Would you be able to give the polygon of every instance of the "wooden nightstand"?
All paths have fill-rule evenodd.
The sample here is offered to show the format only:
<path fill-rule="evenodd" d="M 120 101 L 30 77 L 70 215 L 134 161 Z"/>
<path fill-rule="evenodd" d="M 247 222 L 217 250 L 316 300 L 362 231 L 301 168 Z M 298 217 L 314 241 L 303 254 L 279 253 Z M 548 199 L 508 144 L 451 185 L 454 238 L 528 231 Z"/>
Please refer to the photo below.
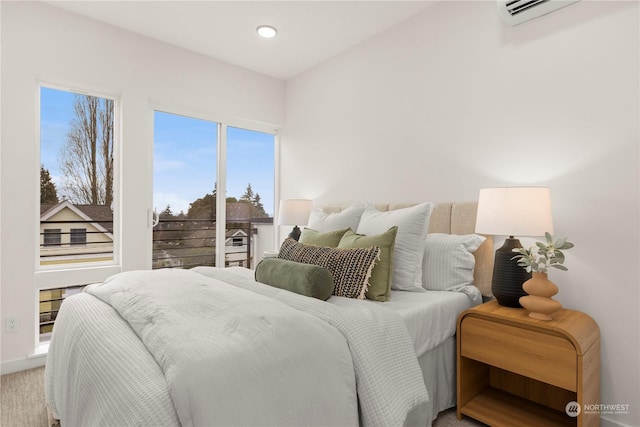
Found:
<path fill-rule="evenodd" d="M 592 318 L 581 312 L 563 309 L 553 315 L 553 320 L 542 321 L 529 318 L 527 310 L 501 306 L 494 300 L 463 312 L 458 319 L 457 330 L 457 416 L 459 420 L 465 415 L 492 426 L 599 426 L 600 420 L 597 411 L 584 411 L 585 405 L 600 404 L 600 334 L 598 326 Z M 581 410 L 577 416 L 569 416 L 565 410 L 570 402 L 577 402 Z"/>

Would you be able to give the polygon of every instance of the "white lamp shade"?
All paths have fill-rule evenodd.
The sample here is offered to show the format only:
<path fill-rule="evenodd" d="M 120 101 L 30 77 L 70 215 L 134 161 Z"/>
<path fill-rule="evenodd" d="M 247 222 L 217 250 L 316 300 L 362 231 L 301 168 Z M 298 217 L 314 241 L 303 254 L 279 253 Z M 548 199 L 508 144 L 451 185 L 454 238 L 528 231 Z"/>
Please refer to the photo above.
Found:
<path fill-rule="evenodd" d="M 550 192 L 549 188 L 539 187 L 508 187 L 504 188 L 497 188 L 481 189 L 479 195 L 476 225 L 476 233 L 492 235 L 517 236 L 542 236 L 547 232 L 553 235 L 553 227 L 551 211 Z"/>
<path fill-rule="evenodd" d="M 305 225 L 307 224 L 312 207 L 312 201 L 305 199 L 289 199 L 287 200 L 281 200 L 279 207 L 278 225 Z"/>

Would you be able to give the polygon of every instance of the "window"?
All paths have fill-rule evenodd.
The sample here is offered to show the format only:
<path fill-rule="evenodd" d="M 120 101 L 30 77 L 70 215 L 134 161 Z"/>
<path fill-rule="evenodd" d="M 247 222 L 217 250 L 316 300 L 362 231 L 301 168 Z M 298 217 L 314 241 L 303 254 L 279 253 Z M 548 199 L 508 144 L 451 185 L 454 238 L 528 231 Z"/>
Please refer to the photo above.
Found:
<path fill-rule="evenodd" d="M 86 245 L 87 241 L 87 235 L 86 228 L 71 228 L 70 233 L 70 241 L 71 245 Z"/>
<path fill-rule="evenodd" d="M 66 268 L 77 268 L 79 264 L 113 262 L 116 245 L 114 238 L 114 180 L 116 164 L 115 137 L 118 133 L 115 127 L 115 103 L 112 98 L 57 89 L 41 86 L 40 93 L 40 266 L 54 266 Z"/>
<path fill-rule="evenodd" d="M 44 246 L 60 246 L 61 244 L 61 229 L 45 229 L 44 232 Z"/>
<path fill-rule="evenodd" d="M 265 226 L 263 233 L 273 232 L 273 215 L 275 180 L 275 134 L 228 126 L 222 123 L 159 111 L 154 112 L 154 206 L 156 210 L 153 232 L 152 268 L 190 268 L 197 265 L 235 265 L 254 266 L 259 228 Z M 225 200 L 219 200 L 218 194 L 226 195 Z"/>
<path fill-rule="evenodd" d="M 61 305 L 64 299 L 74 294 L 81 292 L 84 286 L 76 286 L 72 287 L 52 289 L 48 289 L 39 291 L 39 342 L 42 343 L 50 340 L 53 327 L 56 318 Z"/>
<path fill-rule="evenodd" d="M 227 126 L 226 175 L 227 195 L 236 197 L 227 197 L 226 208 L 226 225 L 227 233 L 235 233 L 232 248 L 225 247 L 225 265 L 255 266 L 261 255 L 256 249 L 264 232 L 272 230 L 274 210 L 275 170 L 275 135 L 250 129 Z M 258 233 L 261 228 L 263 234 Z M 256 258 L 255 253 L 259 254 Z"/>
<path fill-rule="evenodd" d="M 109 97 L 39 86 L 40 121 L 39 125 L 40 147 L 39 170 L 40 185 L 39 252 L 35 254 L 36 264 L 35 273 L 39 307 L 40 342 L 48 341 L 60 306 L 64 298 L 82 289 L 79 283 L 92 283 L 106 278 L 120 269 L 116 264 L 117 243 L 114 231 L 114 209 L 117 192 L 115 183 L 117 154 L 116 147 L 116 101 Z M 70 269 L 74 270 L 74 286 L 68 288 Z"/>
<path fill-rule="evenodd" d="M 152 268 L 188 268 L 198 265 L 215 265 L 216 218 L 218 130 L 219 124 L 211 121 L 157 111 L 154 115 L 154 175 L 153 204 L 159 211 L 157 222 L 153 230 Z"/>

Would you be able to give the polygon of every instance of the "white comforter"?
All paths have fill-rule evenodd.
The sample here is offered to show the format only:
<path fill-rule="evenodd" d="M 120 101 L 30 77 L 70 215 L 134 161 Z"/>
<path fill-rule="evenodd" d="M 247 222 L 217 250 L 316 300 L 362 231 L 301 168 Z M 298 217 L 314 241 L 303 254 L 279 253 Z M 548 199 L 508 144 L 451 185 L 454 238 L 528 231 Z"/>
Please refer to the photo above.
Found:
<path fill-rule="evenodd" d="M 337 328 L 347 338 L 353 359 L 358 389 L 362 425 L 388 427 L 403 425 L 409 412 L 428 401 L 428 396 L 411 339 L 403 321 L 397 313 L 380 306 L 368 304 L 361 300 L 338 297 L 331 297 L 331 304 L 261 284 L 249 278 L 253 271 L 241 268 L 233 268 L 197 267 L 191 270 L 208 276 L 221 278 L 225 281 L 252 291 L 278 299 L 299 310 L 312 314 Z"/>
<path fill-rule="evenodd" d="M 132 272 L 117 275 L 102 284 L 88 287 L 87 291 L 109 304 L 128 322 L 130 329 L 117 323 L 124 323 L 114 311 L 85 294 L 70 298 L 63 306 L 57 321 L 47 362 L 46 385 L 47 400 L 56 415 L 69 425 L 121 425 L 125 424 L 241 425 L 358 425 L 356 382 L 361 415 L 360 423 L 367 426 L 401 426 L 410 411 L 428 399 L 407 331 L 398 316 L 386 311 L 360 307 L 340 307 L 259 284 L 231 270 L 204 268 L 193 271 L 175 270 Z M 123 367 L 126 378 L 120 378 L 110 358 L 99 358 L 86 336 L 106 334 L 104 318 L 108 324 L 117 324 L 117 340 L 125 339 L 126 344 L 117 343 L 118 351 L 124 353 L 115 363 Z M 88 303 L 102 311 L 92 319 L 69 313 L 76 302 Z M 94 329 L 77 324 L 95 320 L 98 332 L 84 331 Z M 77 360 L 73 354 L 91 354 L 91 361 Z M 146 400 L 140 397 L 151 386 L 153 399 Z M 103 351 L 112 351 L 108 342 L 95 345 Z M 86 372 L 104 365 L 105 377 L 99 372 Z M 128 361 L 142 364 L 138 368 L 128 365 Z M 130 335 L 140 336 L 138 343 Z M 102 340 L 114 339 L 103 335 Z M 68 330 L 81 331 L 75 335 Z"/>
<path fill-rule="evenodd" d="M 54 417 L 64 426 L 178 426 L 179 422 L 162 371 L 142 342 L 124 320 L 109 306 L 89 294 L 80 293 L 65 300 L 57 318 L 45 365 L 45 390 L 46 402 Z"/>
<path fill-rule="evenodd" d="M 335 425 L 357 425 L 357 412 L 355 408 L 355 382 L 350 353 L 346 341 L 338 331 L 316 318 L 277 301 L 193 272 L 180 270 L 126 272 L 112 277 L 102 284 L 88 286 L 87 292 L 110 304 L 131 326 L 157 361 L 165 375 L 171 396 L 182 426 L 264 425 L 268 426 L 303 425 L 312 422 Z"/>

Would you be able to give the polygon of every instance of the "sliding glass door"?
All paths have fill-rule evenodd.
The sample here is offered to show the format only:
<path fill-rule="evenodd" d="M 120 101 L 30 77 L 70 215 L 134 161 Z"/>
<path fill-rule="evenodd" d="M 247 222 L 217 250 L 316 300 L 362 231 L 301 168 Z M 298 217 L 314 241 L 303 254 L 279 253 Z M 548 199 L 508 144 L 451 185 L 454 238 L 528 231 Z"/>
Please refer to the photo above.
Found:
<path fill-rule="evenodd" d="M 157 111 L 154 115 L 154 158 L 153 191 L 154 214 L 152 268 L 188 268 L 198 265 L 215 265 L 216 253 L 215 237 L 216 213 L 216 191 L 219 123 Z"/>
<path fill-rule="evenodd" d="M 275 135 L 273 134 L 228 126 L 226 130 L 226 182 L 227 194 L 226 203 L 225 264 L 229 266 L 235 265 L 253 267 L 260 259 L 267 238 L 270 246 L 273 228 L 275 175 Z"/>
<path fill-rule="evenodd" d="M 231 126 L 221 123 L 157 111 L 154 114 L 154 185 L 153 194 L 154 212 L 152 268 L 190 268 L 197 265 L 254 267 L 263 249 L 272 247 L 275 179 L 275 134 Z"/>

